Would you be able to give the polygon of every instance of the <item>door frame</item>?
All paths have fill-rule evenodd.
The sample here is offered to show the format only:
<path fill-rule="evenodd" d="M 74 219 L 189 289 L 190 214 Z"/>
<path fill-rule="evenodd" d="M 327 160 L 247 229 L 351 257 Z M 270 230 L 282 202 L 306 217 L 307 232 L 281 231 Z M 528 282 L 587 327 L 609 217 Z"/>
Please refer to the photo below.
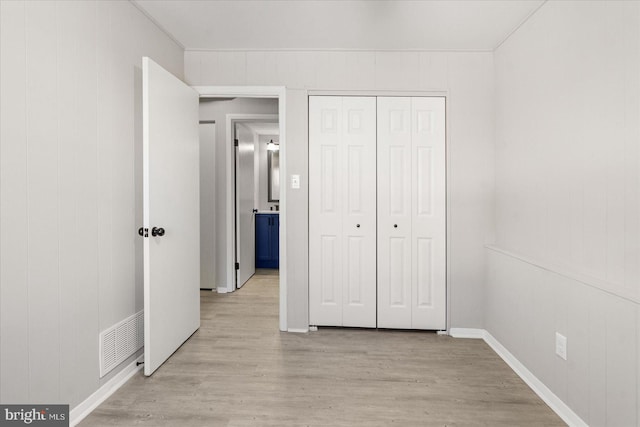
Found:
<path fill-rule="evenodd" d="M 428 90 L 426 91 L 416 90 L 316 90 L 311 89 L 306 91 L 307 103 L 310 96 L 358 96 L 387 97 L 445 97 L 445 206 L 446 212 L 445 216 L 446 268 L 445 285 L 446 305 L 446 326 L 444 331 L 438 331 L 438 334 L 449 334 L 451 327 L 451 281 L 452 275 L 451 271 L 452 249 L 452 244 L 451 240 L 452 236 L 451 200 L 450 189 L 453 181 L 451 175 L 452 167 L 451 130 L 450 132 L 451 120 L 451 108 L 452 98 L 449 90 Z M 307 128 L 309 118 L 307 116 Z M 307 304 L 309 307 L 309 302 L 307 299 Z"/>
<path fill-rule="evenodd" d="M 286 248 L 286 227 L 287 221 L 286 196 L 287 192 L 286 167 L 286 88 L 282 86 L 191 86 L 200 94 L 200 98 L 226 98 L 230 97 L 247 98 L 273 98 L 278 99 L 278 118 L 280 133 L 280 180 L 281 184 L 280 203 L 280 225 L 279 236 L 280 242 L 279 255 L 280 263 L 279 286 L 279 327 L 281 331 L 287 331 L 287 277 Z M 226 235 L 227 259 L 226 265 L 232 268 L 227 273 L 227 292 L 233 292 L 235 285 L 232 277 L 235 273 L 234 216 L 234 202 L 231 190 L 227 192 L 227 208 L 226 217 L 227 231 Z M 230 165 L 233 161 L 233 150 L 227 150 L 227 163 L 226 184 L 228 189 L 233 188 L 233 175 Z M 227 142 L 231 131 L 227 125 Z"/>
<path fill-rule="evenodd" d="M 236 124 L 240 123 L 263 122 L 268 123 L 279 122 L 279 114 L 253 114 L 249 113 L 243 114 L 226 114 L 226 143 L 228 148 L 226 161 L 227 171 L 227 188 L 232 188 L 235 190 L 237 184 L 236 167 L 237 148 L 234 143 L 235 136 Z M 230 214 L 233 221 L 234 228 L 231 232 L 233 242 L 232 247 L 227 246 L 227 257 L 229 256 L 229 250 L 232 250 L 232 259 L 230 265 L 228 257 L 227 263 L 232 270 L 227 275 L 227 285 L 226 292 L 233 292 L 238 289 L 237 284 L 237 271 L 234 266 L 237 261 L 238 245 L 238 238 L 239 232 L 237 228 L 237 193 L 234 191 L 232 196 L 228 191 L 227 196 L 227 202 L 231 197 L 232 207 L 227 206 L 227 225 Z M 230 228 L 228 225 L 227 230 L 227 243 L 229 240 Z"/>

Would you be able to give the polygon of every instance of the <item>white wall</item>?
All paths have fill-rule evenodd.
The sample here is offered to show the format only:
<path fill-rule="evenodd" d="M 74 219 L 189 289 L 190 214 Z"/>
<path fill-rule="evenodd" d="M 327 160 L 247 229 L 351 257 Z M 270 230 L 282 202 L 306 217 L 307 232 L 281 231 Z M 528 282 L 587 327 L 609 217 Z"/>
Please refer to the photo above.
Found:
<path fill-rule="evenodd" d="M 226 119 L 227 114 L 278 114 L 278 99 L 240 98 L 223 100 L 202 100 L 200 104 L 200 120 L 205 121 L 215 120 L 215 138 L 209 138 L 205 141 L 201 141 L 201 152 L 206 153 L 206 160 L 201 157 L 201 235 L 203 239 L 201 243 L 201 249 L 203 253 L 216 255 L 214 260 L 202 259 L 201 272 L 201 288 L 227 288 L 226 212 L 227 206 L 226 170 L 227 152 L 228 147 Z M 195 83 L 187 81 L 190 85 Z"/>
<path fill-rule="evenodd" d="M 496 90 L 496 250 L 488 250 L 489 273 L 486 300 L 486 328 L 523 363 L 590 425 L 639 425 L 639 401 L 640 258 L 640 2 L 548 2 L 495 52 Z M 568 361 L 564 361 L 554 355 L 555 331 L 568 336 Z"/>
<path fill-rule="evenodd" d="M 207 123 L 200 123 L 199 127 L 200 155 L 199 157 L 200 163 L 200 270 L 201 288 L 208 289 L 215 289 L 215 264 L 217 247 L 214 223 L 216 223 L 215 182 L 215 168 L 211 166 L 215 164 L 215 153 L 216 123 L 209 122 Z M 224 211 L 219 213 L 224 216 Z"/>
<path fill-rule="evenodd" d="M 98 332 L 142 309 L 141 243 L 136 231 L 141 222 L 141 120 L 141 57 L 146 54 L 179 77 L 183 74 L 183 51 L 127 1 L 44 2 L 0 2 L 0 8 L 0 218 L 0 402 L 5 403 L 70 403 L 72 408 L 95 391 L 117 371 L 100 380 L 98 362 Z"/>
<path fill-rule="evenodd" d="M 484 262 L 483 245 L 492 241 L 493 201 L 493 57 L 492 53 L 357 51 L 186 51 L 185 56 L 185 77 L 190 85 L 278 85 L 287 87 L 286 145 L 287 173 L 301 175 L 301 189 L 287 191 L 287 246 L 288 328 L 308 328 L 308 166 L 307 96 L 309 89 L 332 90 L 359 90 L 380 93 L 384 91 L 448 91 L 450 239 L 450 273 L 449 282 L 452 299 L 452 326 L 481 327 L 483 315 Z"/>

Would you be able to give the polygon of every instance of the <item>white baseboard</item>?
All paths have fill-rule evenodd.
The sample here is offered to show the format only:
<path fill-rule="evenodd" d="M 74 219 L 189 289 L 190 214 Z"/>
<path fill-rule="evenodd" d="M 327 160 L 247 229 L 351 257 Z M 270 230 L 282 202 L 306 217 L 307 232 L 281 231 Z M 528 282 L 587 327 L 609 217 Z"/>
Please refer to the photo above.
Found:
<path fill-rule="evenodd" d="M 141 355 L 114 376 L 104 384 L 95 392 L 82 402 L 70 411 L 70 427 L 75 426 L 92 412 L 96 408 L 108 398 L 142 368 L 142 365 L 137 366 L 137 362 L 144 360 L 144 355 Z"/>
<path fill-rule="evenodd" d="M 229 289 L 225 286 L 223 287 L 217 287 L 216 290 L 217 293 L 228 293 L 229 291 Z"/>
<path fill-rule="evenodd" d="M 300 328 L 289 328 L 287 331 L 291 333 L 308 333 L 309 331 L 309 329 L 307 327 L 306 329 Z"/>
<path fill-rule="evenodd" d="M 487 331 L 486 330 L 484 340 L 514 371 L 560 418 L 570 426 L 583 427 L 589 426 L 541 381 Z"/>
<path fill-rule="evenodd" d="M 484 339 L 485 335 L 485 329 L 465 328 L 450 328 L 449 335 L 455 338 L 465 338 L 480 339 Z"/>
<path fill-rule="evenodd" d="M 588 427 L 588 425 L 542 382 L 486 330 L 482 329 L 458 328 L 451 328 L 450 335 L 455 338 L 482 338 L 540 398 L 565 422 L 572 427 Z"/>

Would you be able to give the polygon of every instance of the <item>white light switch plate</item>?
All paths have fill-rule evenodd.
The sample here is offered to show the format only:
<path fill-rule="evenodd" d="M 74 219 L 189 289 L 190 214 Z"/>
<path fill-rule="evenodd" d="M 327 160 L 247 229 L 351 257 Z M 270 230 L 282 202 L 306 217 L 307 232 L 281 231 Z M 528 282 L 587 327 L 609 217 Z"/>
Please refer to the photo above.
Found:
<path fill-rule="evenodd" d="M 300 187 L 300 175 L 291 175 L 291 188 L 294 189 L 299 189 Z"/>
<path fill-rule="evenodd" d="M 556 332 L 556 354 L 560 357 L 565 360 L 567 360 L 567 338 L 559 333 Z"/>

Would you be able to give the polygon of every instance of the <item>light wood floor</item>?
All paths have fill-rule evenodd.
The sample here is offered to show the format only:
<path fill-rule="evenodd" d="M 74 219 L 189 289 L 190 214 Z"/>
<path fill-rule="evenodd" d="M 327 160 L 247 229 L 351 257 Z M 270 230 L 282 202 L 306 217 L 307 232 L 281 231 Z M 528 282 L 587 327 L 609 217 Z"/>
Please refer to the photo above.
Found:
<path fill-rule="evenodd" d="M 276 275 L 257 274 L 240 290 L 232 294 L 202 293 L 202 325 L 199 331 L 186 343 L 150 378 L 138 374 L 84 420 L 81 426 L 381 426 L 555 426 L 564 424 L 510 369 L 482 340 L 455 339 L 426 332 L 321 328 L 318 332 L 306 334 L 282 333 L 278 331 L 278 284 Z"/>

